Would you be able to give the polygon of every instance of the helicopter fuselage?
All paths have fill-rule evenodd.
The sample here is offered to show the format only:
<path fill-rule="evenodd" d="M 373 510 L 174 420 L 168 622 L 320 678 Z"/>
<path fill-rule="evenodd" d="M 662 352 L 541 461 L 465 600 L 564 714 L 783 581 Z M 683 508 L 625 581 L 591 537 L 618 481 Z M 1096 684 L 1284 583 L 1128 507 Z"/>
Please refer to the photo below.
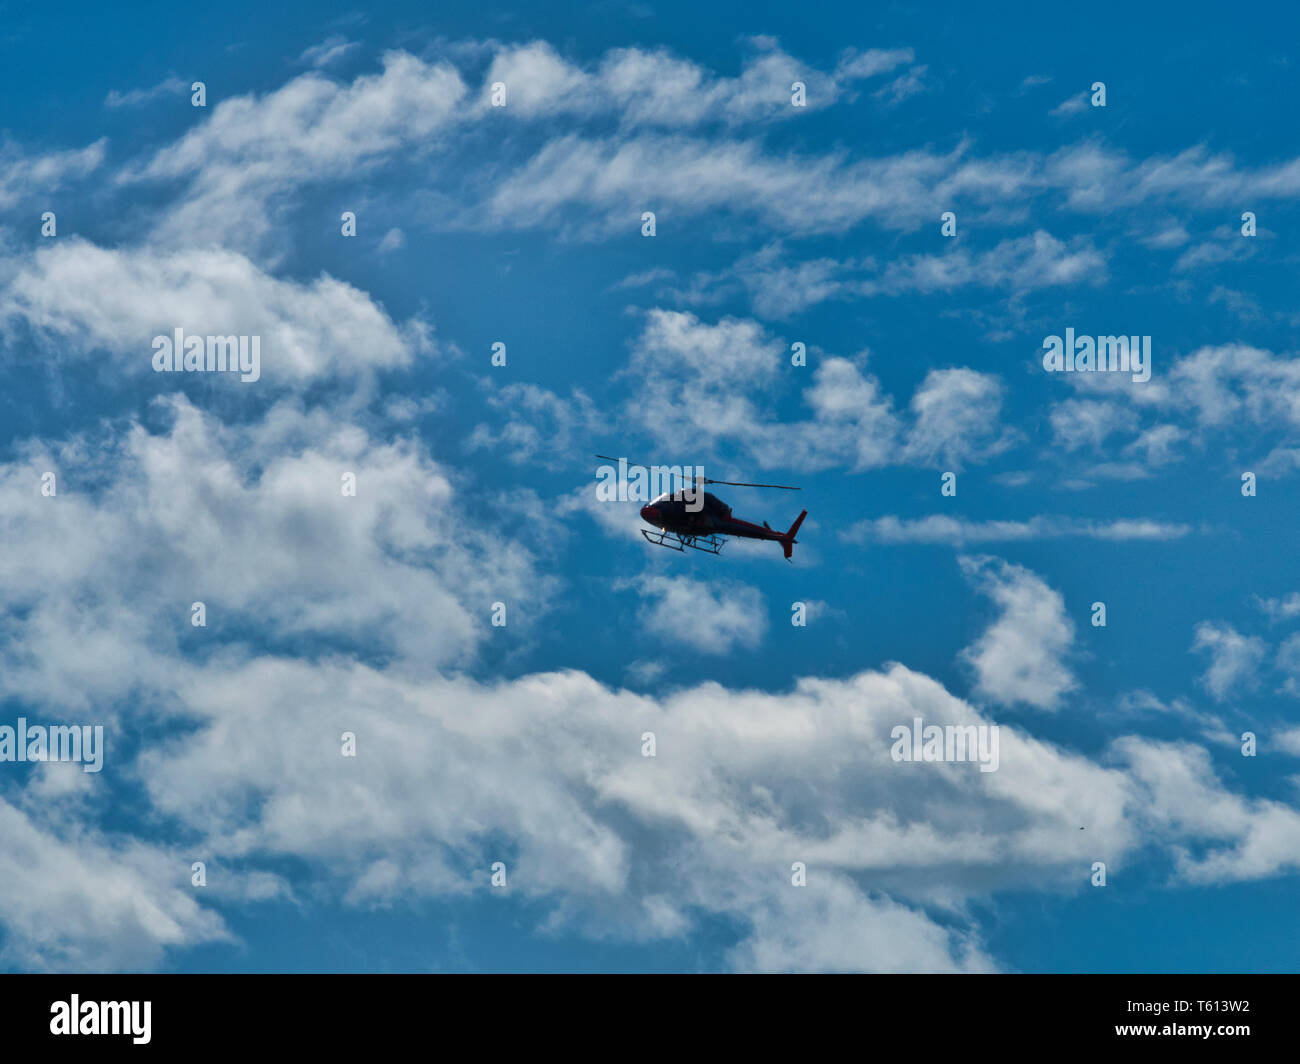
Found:
<path fill-rule="evenodd" d="M 703 504 L 695 513 L 688 509 L 688 503 L 699 500 L 696 492 L 666 493 L 650 501 L 640 512 L 641 517 L 649 524 L 664 531 L 687 537 L 716 535 L 765 540 L 783 541 L 788 535 L 776 531 L 765 525 L 758 525 L 732 517 L 731 507 L 711 493 L 703 492 Z"/>

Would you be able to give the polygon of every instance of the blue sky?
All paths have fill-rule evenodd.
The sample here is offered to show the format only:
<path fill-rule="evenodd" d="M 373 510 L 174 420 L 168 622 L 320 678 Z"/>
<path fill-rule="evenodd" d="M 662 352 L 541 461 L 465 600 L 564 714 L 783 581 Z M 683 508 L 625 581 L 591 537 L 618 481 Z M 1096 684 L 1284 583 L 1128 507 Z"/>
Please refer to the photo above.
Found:
<path fill-rule="evenodd" d="M 0 70 L 0 725 L 25 718 L 105 726 L 105 768 L 0 762 L 0 965 L 11 970 L 326 971 L 487 970 L 1294 971 L 1300 830 L 1300 576 L 1293 561 L 1300 440 L 1293 241 L 1300 158 L 1286 135 L 1296 84 L 1287 13 L 1216 12 L 1211 5 L 1102 5 L 1066 14 L 1015 4 L 994 22 L 959 5 L 795 6 L 597 4 L 565 10 L 310 3 L 200 10 L 4 4 Z M 801 484 L 800 494 L 719 488 L 738 516 L 782 528 L 809 509 L 792 565 L 774 544 L 728 543 L 719 558 L 659 551 L 640 539 L 638 504 L 597 501 L 594 452 L 703 467 L 713 478 Z M 153 373 L 151 340 L 173 330 L 261 337 L 262 378 Z M 889 731 L 913 720 L 999 727 L 1001 766 L 894 762 Z M 1043 341 L 1065 333 L 1151 337 L 1151 379 L 1044 371 Z"/>

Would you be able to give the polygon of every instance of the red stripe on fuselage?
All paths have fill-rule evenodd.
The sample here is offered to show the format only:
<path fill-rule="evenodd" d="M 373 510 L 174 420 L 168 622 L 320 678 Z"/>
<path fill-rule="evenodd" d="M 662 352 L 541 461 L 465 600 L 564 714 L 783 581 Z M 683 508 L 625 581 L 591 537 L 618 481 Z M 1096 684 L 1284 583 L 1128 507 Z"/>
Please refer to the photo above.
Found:
<path fill-rule="evenodd" d="M 733 518 L 726 521 L 715 522 L 715 530 L 718 534 L 744 538 L 751 538 L 765 540 L 780 540 L 784 538 L 784 534 L 768 528 Z"/>

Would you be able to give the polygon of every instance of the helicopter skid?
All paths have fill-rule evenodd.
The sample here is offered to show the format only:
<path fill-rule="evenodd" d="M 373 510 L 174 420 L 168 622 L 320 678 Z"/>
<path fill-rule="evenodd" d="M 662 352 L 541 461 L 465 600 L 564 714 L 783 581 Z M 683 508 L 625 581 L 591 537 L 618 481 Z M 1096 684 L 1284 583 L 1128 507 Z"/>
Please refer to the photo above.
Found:
<path fill-rule="evenodd" d="M 721 547 L 725 541 L 716 535 L 702 536 L 686 536 L 662 530 L 655 533 L 642 528 L 641 532 L 648 542 L 684 553 L 686 547 L 715 555 L 720 554 Z"/>

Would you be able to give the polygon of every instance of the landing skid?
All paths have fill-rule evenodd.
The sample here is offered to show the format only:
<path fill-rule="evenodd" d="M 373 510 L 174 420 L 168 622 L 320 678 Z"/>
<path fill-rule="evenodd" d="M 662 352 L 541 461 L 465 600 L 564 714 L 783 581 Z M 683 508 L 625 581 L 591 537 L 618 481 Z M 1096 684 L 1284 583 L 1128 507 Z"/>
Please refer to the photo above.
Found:
<path fill-rule="evenodd" d="M 648 542 L 684 553 L 684 549 L 689 548 L 716 555 L 720 554 L 720 550 L 725 540 L 715 535 L 703 536 L 686 536 L 666 531 L 652 532 L 642 528 L 641 532 Z"/>

